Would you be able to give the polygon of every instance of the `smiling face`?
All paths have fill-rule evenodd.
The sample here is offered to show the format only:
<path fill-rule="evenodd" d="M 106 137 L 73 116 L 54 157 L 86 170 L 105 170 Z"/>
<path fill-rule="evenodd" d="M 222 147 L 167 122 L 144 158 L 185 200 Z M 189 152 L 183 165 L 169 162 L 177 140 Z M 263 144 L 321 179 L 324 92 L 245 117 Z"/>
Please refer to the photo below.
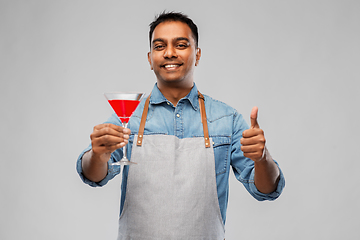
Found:
<path fill-rule="evenodd" d="M 167 21 L 159 24 L 155 29 L 152 36 L 151 50 L 148 54 L 148 60 L 152 69 L 156 75 L 159 88 L 165 85 L 170 86 L 189 87 L 193 87 L 193 75 L 194 69 L 200 59 L 201 53 L 200 49 L 196 48 L 194 39 L 191 30 L 187 24 L 179 21 Z"/>

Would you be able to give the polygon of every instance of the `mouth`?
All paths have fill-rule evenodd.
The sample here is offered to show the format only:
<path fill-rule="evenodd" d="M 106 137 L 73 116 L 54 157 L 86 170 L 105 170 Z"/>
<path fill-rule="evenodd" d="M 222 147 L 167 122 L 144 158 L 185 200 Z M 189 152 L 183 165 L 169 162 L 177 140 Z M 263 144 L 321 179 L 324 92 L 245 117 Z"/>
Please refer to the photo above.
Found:
<path fill-rule="evenodd" d="M 179 67 L 183 65 L 184 64 L 165 64 L 160 67 L 167 69 L 165 70 L 175 70 L 179 68 Z"/>

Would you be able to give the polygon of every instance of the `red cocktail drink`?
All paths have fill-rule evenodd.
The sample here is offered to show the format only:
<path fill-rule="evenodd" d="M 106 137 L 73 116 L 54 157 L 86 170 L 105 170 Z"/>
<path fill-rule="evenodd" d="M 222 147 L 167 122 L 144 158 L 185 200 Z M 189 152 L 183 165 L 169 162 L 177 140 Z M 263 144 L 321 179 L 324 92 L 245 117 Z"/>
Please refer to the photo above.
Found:
<path fill-rule="evenodd" d="M 105 93 L 105 97 L 106 97 L 109 103 L 121 121 L 122 125 L 122 127 L 127 128 L 127 125 L 131 116 L 136 109 L 145 93 L 135 93 L 119 92 L 115 92 L 113 93 Z M 113 165 L 129 165 L 135 163 L 129 161 L 126 156 L 126 146 L 125 146 L 121 149 L 123 149 L 123 158 L 119 161 L 112 164 Z"/>
<path fill-rule="evenodd" d="M 115 112 L 122 122 L 124 122 L 128 123 L 129 119 L 130 118 L 140 102 L 141 101 L 135 100 L 125 100 L 111 99 L 113 100 L 108 100 L 109 104 L 111 105 Z"/>

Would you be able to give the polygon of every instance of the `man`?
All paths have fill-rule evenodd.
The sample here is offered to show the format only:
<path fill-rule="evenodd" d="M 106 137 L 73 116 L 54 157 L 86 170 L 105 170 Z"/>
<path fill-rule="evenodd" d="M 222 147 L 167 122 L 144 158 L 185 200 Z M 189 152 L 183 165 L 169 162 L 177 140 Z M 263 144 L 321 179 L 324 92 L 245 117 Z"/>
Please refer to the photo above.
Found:
<path fill-rule="evenodd" d="M 91 138 L 91 144 L 78 158 L 77 169 L 83 181 L 92 186 L 102 186 L 120 172 L 120 167 L 110 165 L 122 158 L 122 147 L 126 145 L 128 158 L 138 164 L 123 167 L 123 176 L 118 239 L 224 239 L 225 233 L 224 229 L 228 196 L 228 180 L 231 165 L 237 179 L 242 182 L 248 192 L 258 200 L 274 200 L 281 194 L 285 182 L 281 171 L 265 147 L 265 137 L 257 121 L 257 107 L 253 108 L 250 116 L 251 124 L 250 129 L 242 116 L 229 106 L 198 92 L 193 77 L 194 70 L 201 57 L 201 51 L 198 47 L 198 33 L 196 25 L 186 16 L 180 13 L 162 13 L 150 26 L 149 36 L 151 49 L 148 55 L 148 61 L 157 78 L 157 82 L 147 100 L 141 102 L 129 122 L 128 129 L 122 128 L 118 117 L 114 114 L 106 123 L 95 126 Z"/>

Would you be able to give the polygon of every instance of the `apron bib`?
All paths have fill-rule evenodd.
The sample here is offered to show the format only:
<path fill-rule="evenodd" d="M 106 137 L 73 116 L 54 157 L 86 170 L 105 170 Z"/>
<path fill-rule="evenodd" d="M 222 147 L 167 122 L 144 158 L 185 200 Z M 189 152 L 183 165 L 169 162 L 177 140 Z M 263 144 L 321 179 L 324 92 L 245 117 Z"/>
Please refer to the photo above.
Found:
<path fill-rule="evenodd" d="M 208 136 L 203 96 L 199 93 L 200 110 L 202 115 L 205 137 L 179 139 L 175 136 L 169 135 L 143 135 L 150 95 L 145 105 L 138 135 L 135 135 L 132 150 L 132 159 L 139 164 L 129 167 L 126 196 L 122 213 L 119 220 L 119 229 L 118 240 L 220 240 L 224 239 L 225 232 L 218 201 L 216 181 L 214 152 Z"/>

